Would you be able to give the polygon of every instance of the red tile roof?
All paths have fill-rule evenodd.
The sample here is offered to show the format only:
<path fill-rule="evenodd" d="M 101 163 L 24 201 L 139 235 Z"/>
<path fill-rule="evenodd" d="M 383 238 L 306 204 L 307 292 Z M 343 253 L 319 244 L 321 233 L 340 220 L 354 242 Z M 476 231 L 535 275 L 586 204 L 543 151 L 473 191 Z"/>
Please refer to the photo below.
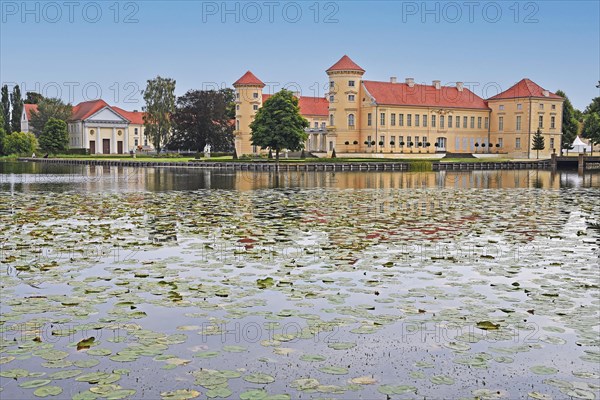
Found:
<path fill-rule="evenodd" d="M 257 86 L 264 87 L 265 85 L 262 81 L 255 76 L 252 72 L 248 71 L 232 85 L 235 87 L 236 86 Z"/>
<path fill-rule="evenodd" d="M 111 107 L 103 100 L 99 99 L 90 101 L 82 102 L 73 107 L 71 116 L 70 121 L 79 121 L 84 120 L 100 110 L 105 107 Z"/>
<path fill-rule="evenodd" d="M 489 100 L 505 99 L 514 98 L 522 98 L 535 97 L 544 98 L 561 99 L 563 98 L 549 91 L 549 96 L 544 96 L 543 93 L 544 89 L 540 86 L 526 77 L 511 87 L 505 91 L 498 94 L 490 98 Z"/>
<path fill-rule="evenodd" d="M 350 70 L 351 71 L 358 71 L 365 72 L 365 70 L 363 69 L 353 61 L 346 55 L 345 54 L 342 58 L 328 69 L 327 68 L 326 72 L 333 71 L 338 71 L 342 70 L 346 71 Z"/>
<path fill-rule="evenodd" d="M 426 85 L 416 84 L 411 88 L 405 83 L 378 82 L 376 81 L 363 81 L 364 86 L 369 94 L 374 97 L 376 102 L 381 105 L 429 106 L 434 107 L 462 108 L 475 109 L 488 109 L 487 102 L 466 88 L 460 93 L 456 87 L 444 86 L 437 90 L 433 85 Z"/>
<path fill-rule="evenodd" d="M 37 113 L 38 105 L 36 104 L 24 104 L 24 109 L 26 113 L 27 119 L 29 121 L 31 121 L 31 113 L 32 111 L 36 111 Z"/>
<path fill-rule="evenodd" d="M 143 119 L 144 113 L 145 112 L 133 112 L 127 111 L 115 106 L 110 107 L 123 117 L 130 121 L 130 123 L 135 124 L 143 125 L 144 123 Z"/>
<path fill-rule="evenodd" d="M 300 96 L 299 99 L 299 106 L 301 115 L 306 116 L 328 116 L 329 104 L 327 98 L 314 97 Z M 268 94 L 262 94 L 262 102 L 264 102 L 273 95 Z"/>

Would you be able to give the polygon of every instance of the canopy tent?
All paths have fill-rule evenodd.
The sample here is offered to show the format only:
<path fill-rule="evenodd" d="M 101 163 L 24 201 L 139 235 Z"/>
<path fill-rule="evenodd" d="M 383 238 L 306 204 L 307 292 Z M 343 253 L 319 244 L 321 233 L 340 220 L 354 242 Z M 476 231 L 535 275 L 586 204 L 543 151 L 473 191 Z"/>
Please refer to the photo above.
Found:
<path fill-rule="evenodd" d="M 583 152 L 590 153 L 591 151 L 591 146 L 582 141 L 578 135 L 572 144 L 572 149 L 569 150 L 569 152 L 580 153 L 585 153 Z"/>

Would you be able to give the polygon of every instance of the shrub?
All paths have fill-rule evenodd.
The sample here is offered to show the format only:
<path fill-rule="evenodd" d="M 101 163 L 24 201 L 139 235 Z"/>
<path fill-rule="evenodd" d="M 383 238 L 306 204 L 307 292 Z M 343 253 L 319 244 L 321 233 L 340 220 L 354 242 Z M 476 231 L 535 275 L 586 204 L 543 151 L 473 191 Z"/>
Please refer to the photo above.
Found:
<path fill-rule="evenodd" d="M 37 149 L 38 145 L 37 139 L 35 137 L 32 133 L 18 132 L 14 132 L 6 136 L 4 143 L 4 152 L 8 155 L 14 154 L 31 156 L 33 152 Z"/>

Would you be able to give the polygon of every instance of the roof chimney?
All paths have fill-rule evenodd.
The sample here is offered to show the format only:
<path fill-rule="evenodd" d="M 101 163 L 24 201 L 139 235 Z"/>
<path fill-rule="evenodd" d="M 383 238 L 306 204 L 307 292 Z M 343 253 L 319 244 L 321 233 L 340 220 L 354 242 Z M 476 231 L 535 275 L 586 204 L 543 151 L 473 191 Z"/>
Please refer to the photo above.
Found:
<path fill-rule="evenodd" d="M 441 87 L 441 81 L 439 80 L 433 80 L 432 84 L 435 88 L 439 90 Z"/>
<path fill-rule="evenodd" d="M 139 111 L 134 109 L 133 112 L 136 113 Z"/>
<path fill-rule="evenodd" d="M 462 92 L 464 87 L 464 83 L 462 82 L 456 82 L 456 87 L 459 92 Z"/>
<path fill-rule="evenodd" d="M 543 90 L 542 93 L 544 97 L 549 97 L 549 91 L 547 90 Z"/>
<path fill-rule="evenodd" d="M 390 82 L 393 83 L 397 83 L 397 77 L 393 77 L 395 76 L 391 77 L 390 78 Z"/>
<path fill-rule="evenodd" d="M 414 88 L 414 78 L 406 78 L 405 81 L 408 86 L 412 88 L 413 86 Z"/>

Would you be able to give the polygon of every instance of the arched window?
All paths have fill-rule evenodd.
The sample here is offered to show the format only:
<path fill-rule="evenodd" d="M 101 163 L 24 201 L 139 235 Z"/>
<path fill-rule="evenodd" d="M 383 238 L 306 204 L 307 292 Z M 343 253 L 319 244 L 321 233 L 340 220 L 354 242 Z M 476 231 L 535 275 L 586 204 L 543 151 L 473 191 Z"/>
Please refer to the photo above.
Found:
<path fill-rule="evenodd" d="M 334 117 L 332 113 L 329 118 L 329 122 L 330 126 L 334 126 Z"/>
<path fill-rule="evenodd" d="M 348 117 L 348 125 L 349 127 L 353 127 L 355 124 L 355 118 L 354 114 L 349 114 Z"/>

